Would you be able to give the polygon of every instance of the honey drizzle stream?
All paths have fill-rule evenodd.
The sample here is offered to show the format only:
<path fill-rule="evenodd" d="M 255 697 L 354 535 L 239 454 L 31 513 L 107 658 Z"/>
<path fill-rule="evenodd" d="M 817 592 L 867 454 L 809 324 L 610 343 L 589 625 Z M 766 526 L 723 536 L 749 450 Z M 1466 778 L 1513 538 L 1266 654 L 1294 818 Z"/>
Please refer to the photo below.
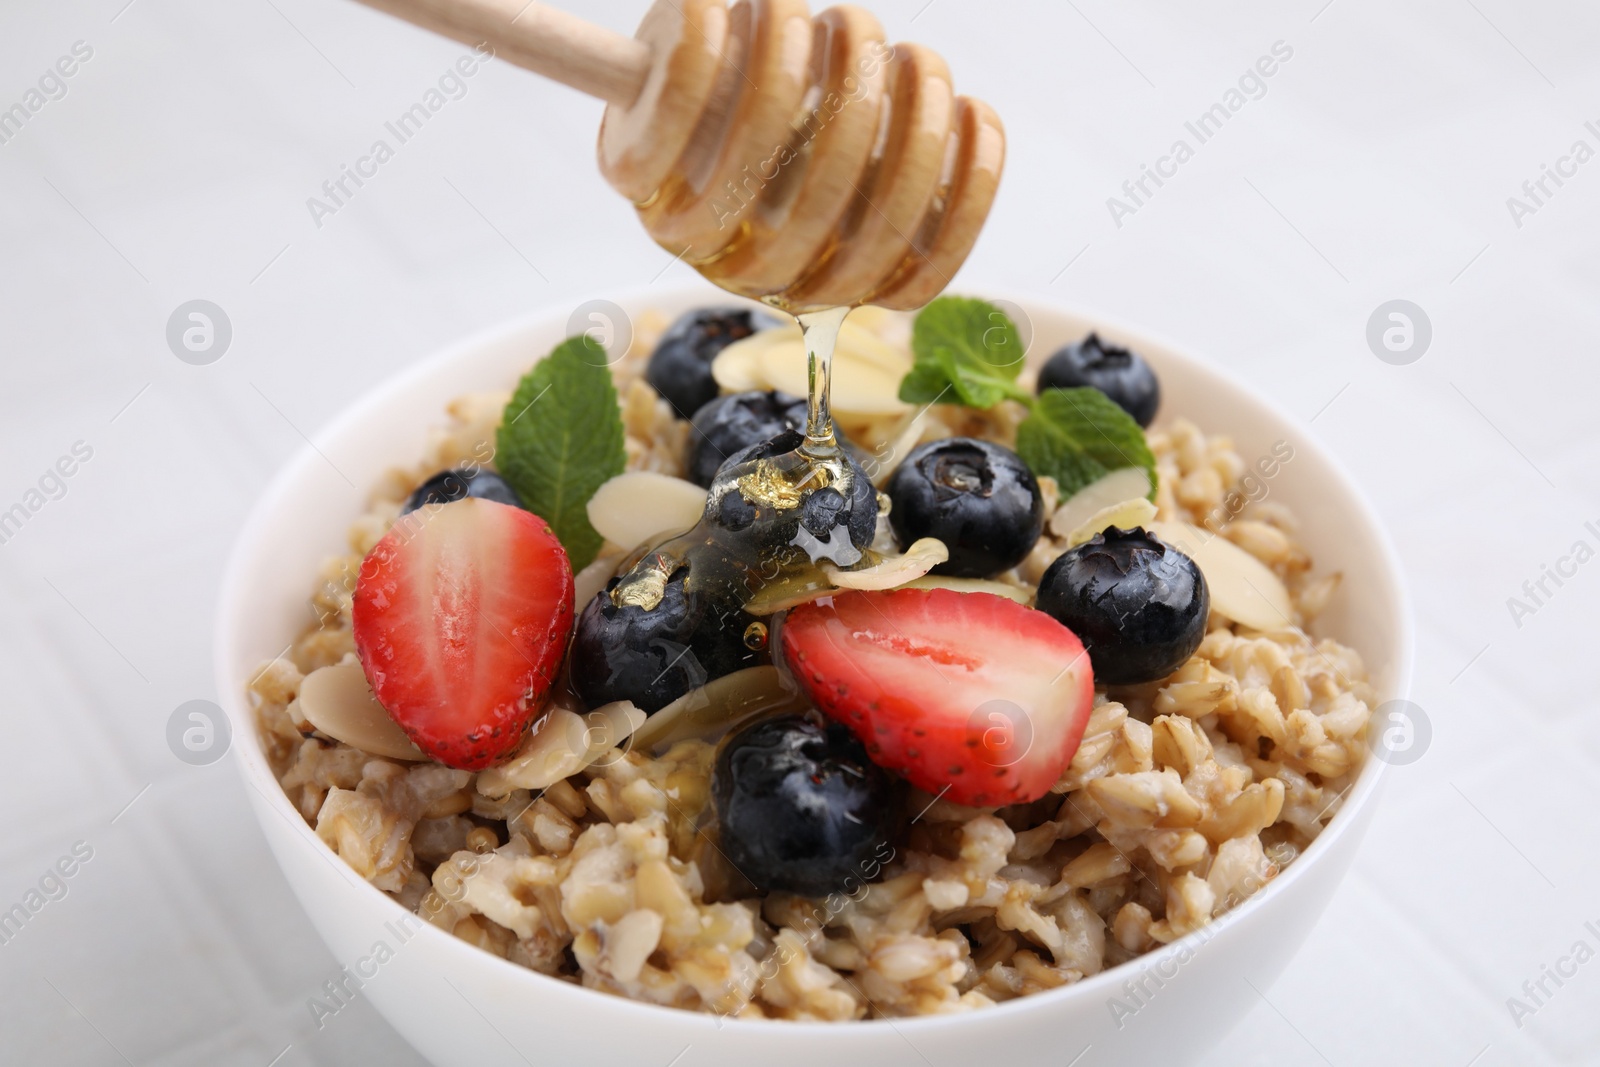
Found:
<path fill-rule="evenodd" d="M 797 316 L 804 339 L 808 363 L 808 403 L 806 433 L 802 451 L 812 460 L 833 458 L 837 453 L 838 448 L 831 415 L 831 386 L 832 366 L 839 333 L 851 307 L 840 307 Z"/>
<path fill-rule="evenodd" d="M 708 509 L 693 529 L 637 549 L 625 561 L 609 594 L 614 605 L 654 610 L 661 602 L 672 574 L 685 563 L 693 566 L 688 579 L 696 590 L 714 595 L 738 589 L 735 599 L 741 608 L 774 582 L 827 584 L 815 555 L 806 560 L 807 550 L 779 564 L 779 571 L 768 573 L 758 549 L 754 554 L 741 550 L 712 517 L 723 495 L 734 492 L 775 522 L 801 508 L 807 493 L 831 487 L 850 499 L 855 493 L 851 479 L 864 476 L 839 443 L 831 414 L 831 377 L 839 333 L 851 306 L 798 314 L 808 360 L 807 421 L 802 439 L 794 451 L 749 461 L 733 471 L 721 471 L 711 487 Z M 878 558 L 864 546 L 845 545 L 831 559 L 839 566 L 871 565 Z M 766 547 L 792 556 L 800 541 L 786 540 Z"/>

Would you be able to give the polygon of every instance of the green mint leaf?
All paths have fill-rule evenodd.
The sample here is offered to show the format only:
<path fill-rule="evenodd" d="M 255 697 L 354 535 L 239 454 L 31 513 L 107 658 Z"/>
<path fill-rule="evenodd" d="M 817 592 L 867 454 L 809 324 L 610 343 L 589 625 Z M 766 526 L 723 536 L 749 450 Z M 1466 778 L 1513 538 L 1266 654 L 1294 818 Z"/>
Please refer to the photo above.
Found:
<path fill-rule="evenodd" d="M 1006 398 L 1027 400 L 1027 394 L 1014 383 L 1023 366 L 1024 351 L 1018 331 L 1007 315 L 994 305 L 979 299 L 941 296 L 918 313 L 913 329 L 914 366 L 901 383 L 899 398 L 909 404 L 956 403 L 983 409 L 991 408 Z"/>
<path fill-rule="evenodd" d="M 903 378 L 899 388 L 899 398 L 904 402 L 921 405 L 937 403 L 956 403 L 958 398 L 951 395 L 953 388 L 943 367 L 936 362 L 916 362 Z"/>
<path fill-rule="evenodd" d="M 626 460 L 623 428 L 617 397 L 604 349 L 588 336 L 578 336 L 565 341 L 524 376 L 506 410 L 498 433 L 496 461 L 499 470 L 531 511 L 546 519 L 565 548 L 575 572 L 595 559 L 603 540 L 589 522 L 585 506 L 602 483 L 623 472 Z"/>
<path fill-rule="evenodd" d="M 1062 501 L 1113 470 L 1128 467 L 1143 467 L 1154 492 L 1156 481 L 1155 460 L 1140 426 L 1121 407 L 1094 388 L 1046 389 L 1036 401 L 1031 415 L 1018 427 L 1017 452 L 1037 476 L 1052 476 L 1058 483 Z"/>

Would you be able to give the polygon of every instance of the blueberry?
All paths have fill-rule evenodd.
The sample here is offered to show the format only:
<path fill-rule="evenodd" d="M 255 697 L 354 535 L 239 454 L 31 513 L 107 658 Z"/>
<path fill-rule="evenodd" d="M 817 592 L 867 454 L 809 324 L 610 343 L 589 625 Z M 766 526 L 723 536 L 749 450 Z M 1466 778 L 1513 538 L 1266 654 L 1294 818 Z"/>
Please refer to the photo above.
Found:
<path fill-rule="evenodd" d="M 1162 679 L 1182 665 L 1198 647 L 1206 632 L 1210 598 L 1204 577 L 1192 559 L 1141 529 L 1123 530 L 1112 528 L 1060 556 L 1046 571 L 1039 586 L 1036 606 L 1064 624 L 1080 638 L 1089 654 L 1097 685 L 1138 684 Z"/>
<path fill-rule="evenodd" d="M 950 576 L 987 578 L 1015 566 L 1028 556 L 1040 536 L 1044 521 L 1042 497 L 1036 477 L 1018 455 L 999 445 L 978 439 L 957 437 L 934 441 L 913 451 L 891 477 L 886 490 L 893 504 L 888 519 L 903 547 L 923 537 L 937 538 L 949 548 L 950 558 L 934 570 Z"/>
<path fill-rule="evenodd" d="M 678 567 L 666 580 L 659 602 L 649 609 L 639 604 L 615 604 L 611 594 L 620 582 L 616 578 L 585 607 L 576 624 L 570 659 L 570 673 L 575 689 L 590 709 L 625 699 L 651 714 L 686 693 L 732 671 L 757 664 L 765 656 L 745 646 L 743 634 L 753 618 L 735 606 L 687 588 L 688 565 Z"/>
<path fill-rule="evenodd" d="M 734 307 L 711 307 L 688 312 L 675 321 L 662 337 L 651 355 L 646 372 L 647 382 L 676 409 L 680 417 L 687 418 L 717 396 L 719 391 L 711 372 L 711 362 L 728 344 L 775 325 L 775 321 L 751 309 Z"/>
<path fill-rule="evenodd" d="M 524 506 L 515 491 L 500 475 L 482 468 L 461 468 L 442 472 L 429 479 L 416 489 L 401 511 L 402 516 L 427 505 L 448 503 L 468 497 L 480 498 L 517 507 Z"/>
<path fill-rule="evenodd" d="M 835 487 L 827 486 L 807 495 L 802 504 L 800 524 L 810 534 L 819 538 L 827 538 L 840 523 L 849 521 L 850 501 Z"/>
<path fill-rule="evenodd" d="M 840 723 L 821 725 L 794 715 L 762 720 L 727 739 L 717 758 L 712 783 L 722 851 L 741 873 L 763 891 L 781 891 L 814 898 L 840 892 L 854 892 L 863 884 L 877 880 L 893 852 L 890 842 L 899 822 L 898 787 L 888 774 L 869 760 L 863 746 Z"/>
<path fill-rule="evenodd" d="M 847 448 L 841 452 L 852 473 L 849 497 L 831 485 L 805 492 L 798 509 L 774 510 L 746 501 L 736 484 L 714 489 L 712 496 L 717 505 L 709 514 L 712 522 L 738 534 L 755 525 L 763 541 L 758 547 L 766 550 L 799 543 L 796 539 L 801 529 L 821 542 L 831 542 L 834 529 L 842 526 L 855 549 L 866 549 L 875 538 L 878 509 L 877 494 L 867 474 Z M 718 469 L 714 482 L 729 481 L 738 469 L 753 466 L 756 462 L 796 451 L 804 441 L 800 430 L 791 430 L 733 453 Z M 837 564 L 845 565 L 843 559 L 832 557 Z"/>
<path fill-rule="evenodd" d="M 752 445 L 769 440 L 787 431 L 805 429 L 807 401 L 783 393 L 755 391 L 718 397 L 698 409 L 693 416 L 688 455 L 688 479 L 704 487 L 709 487 L 718 469 L 727 458 Z"/>
<path fill-rule="evenodd" d="M 1082 341 L 1062 348 L 1050 357 L 1038 375 L 1038 392 L 1053 388 L 1091 387 L 1099 390 L 1125 410 L 1142 427 L 1148 427 L 1156 415 L 1160 402 L 1160 386 L 1154 372 L 1142 357 L 1126 348 L 1103 342 L 1094 332 Z"/>
<path fill-rule="evenodd" d="M 718 468 L 718 474 L 742 465 L 763 459 L 779 456 L 797 450 L 804 441 L 804 435 L 799 429 L 783 431 L 769 439 L 753 443 L 747 447 L 729 456 Z"/>

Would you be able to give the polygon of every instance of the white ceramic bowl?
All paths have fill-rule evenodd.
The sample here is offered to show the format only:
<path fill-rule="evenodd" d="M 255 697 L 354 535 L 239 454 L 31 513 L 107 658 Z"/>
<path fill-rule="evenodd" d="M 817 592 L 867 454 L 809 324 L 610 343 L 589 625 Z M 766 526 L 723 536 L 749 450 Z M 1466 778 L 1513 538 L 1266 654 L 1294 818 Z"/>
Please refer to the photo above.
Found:
<path fill-rule="evenodd" d="M 1294 955 L 1342 880 L 1371 819 L 1385 764 L 1372 758 L 1322 837 L 1268 887 L 1197 935 L 1075 985 L 962 1015 L 837 1024 L 723 1020 L 600 994 L 517 967 L 427 925 L 409 933 L 406 911 L 352 873 L 315 835 L 281 792 L 261 751 L 245 683 L 262 662 L 280 653 L 312 618 L 307 602 L 320 562 L 343 546 L 346 528 L 384 468 L 419 456 L 428 428 L 441 422 L 448 399 L 473 390 L 506 389 L 567 333 L 567 311 L 529 317 L 464 341 L 382 387 L 333 422 L 270 485 L 247 522 L 228 565 L 216 630 L 217 686 L 232 723 L 237 762 L 265 835 L 292 888 L 337 959 L 364 983 L 360 991 L 404 1037 L 440 1067 L 545 1064 L 767 1067 L 855 1064 L 965 1067 L 994 1061 L 1012 1067 L 1189 1062 L 1241 1019 Z M 1161 375 L 1164 417 L 1185 414 L 1209 431 L 1229 433 L 1249 463 L 1283 440 L 1295 447 L 1294 458 L 1270 481 L 1270 497 L 1295 509 L 1318 569 L 1343 571 L 1343 586 L 1317 628 L 1360 649 L 1383 700 L 1407 696 L 1412 650 L 1411 617 L 1399 565 L 1375 512 L 1304 426 L 1203 362 L 1171 345 L 1090 316 L 1021 300 L 1034 329 L 1033 357 L 1093 330 L 1142 351 Z M 632 315 L 651 307 L 669 313 L 728 297 L 704 287 L 654 291 L 619 301 Z"/>

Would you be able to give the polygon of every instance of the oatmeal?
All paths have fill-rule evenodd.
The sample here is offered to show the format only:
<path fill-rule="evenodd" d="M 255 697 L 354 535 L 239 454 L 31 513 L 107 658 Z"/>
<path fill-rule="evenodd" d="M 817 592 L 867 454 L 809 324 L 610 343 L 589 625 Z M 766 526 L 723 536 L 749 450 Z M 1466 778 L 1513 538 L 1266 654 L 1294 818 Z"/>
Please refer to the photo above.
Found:
<path fill-rule="evenodd" d="M 1142 433 L 1153 477 L 1111 504 L 1152 530 L 1220 541 L 1186 557 L 1152 535 L 1111 526 L 1075 537 L 1100 509 L 1051 475 L 1004 467 L 1027 449 L 1029 408 L 1010 398 L 989 405 L 857 403 L 842 373 L 838 425 L 880 490 L 918 454 L 971 463 L 1023 485 L 975 557 L 954 533 L 926 560 L 912 552 L 908 495 L 868 530 L 852 564 L 814 555 L 815 574 L 773 576 L 792 607 L 737 622 L 739 642 L 721 669 L 648 680 L 623 697 L 581 673 L 565 638 L 528 646 L 527 687 L 545 694 L 529 725 L 511 717 L 432 759 L 436 724 L 383 718 L 402 682 L 384 675 L 357 709 L 320 673 L 319 693 L 304 688 L 313 672 L 358 669 L 404 643 L 404 629 L 358 636 L 357 589 L 392 529 L 428 521 L 418 541 L 437 536 L 443 521 L 403 516 L 420 495 L 495 499 L 501 432 L 511 393 L 456 398 L 417 465 L 389 472 L 349 531 L 347 548 L 316 575 L 311 601 L 320 621 L 251 683 L 266 751 L 286 794 L 317 835 L 363 878 L 427 921 L 484 950 L 558 979 L 656 1004 L 743 1018 L 843 1020 L 963 1011 L 1074 983 L 1201 929 L 1267 885 L 1319 835 L 1362 766 L 1372 695 L 1358 654 L 1305 628 L 1338 594 L 1338 575 L 1316 575 L 1290 512 L 1253 491 L 1294 455 L 1288 448 L 1252 465 L 1222 436 L 1175 416 Z M 982 766 L 986 785 L 944 783 L 922 752 L 850 737 L 851 693 L 830 673 L 824 693 L 806 673 L 829 667 L 808 640 L 856 602 L 893 611 L 962 605 L 972 623 L 1033 619 L 1042 656 L 1078 649 L 1051 672 L 1081 670 L 1082 692 L 1040 700 L 1072 711 L 1057 731 L 1048 714 L 994 722 L 1035 731 L 1026 753 Z M 1181 623 L 1118 658 L 1071 618 L 1073 567 L 1115 553 L 1156 560 L 1163 593 L 1195 587 Z M 698 460 L 695 428 L 648 384 L 647 363 L 667 323 L 651 315 L 636 323 L 633 347 L 612 366 L 624 469 L 682 478 Z M 804 865 L 820 882 L 785 867 L 780 828 L 747 834 L 743 821 L 768 818 L 783 796 L 753 786 L 761 774 L 811 766 L 836 785 L 827 802 L 875 812 L 852 838 L 826 826 L 837 863 Z M 586 560 L 550 583 L 550 613 L 592 615 L 634 545 L 605 542 L 600 530 Z M 1229 582 L 1240 555 L 1271 577 L 1271 589 L 1247 604 Z M 905 353 L 904 324 L 885 316 L 869 320 L 874 344 Z M 542 550 L 538 530 L 493 528 L 518 554 Z M 971 460 L 924 447 L 969 439 L 998 447 Z M 984 578 L 928 570 L 968 558 Z M 1073 499 L 1091 515 L 1055 523 Z M 850 538 L 823 539 L 844 558 Z M 688 658 L 714 665 L 722 650 Z"/>

